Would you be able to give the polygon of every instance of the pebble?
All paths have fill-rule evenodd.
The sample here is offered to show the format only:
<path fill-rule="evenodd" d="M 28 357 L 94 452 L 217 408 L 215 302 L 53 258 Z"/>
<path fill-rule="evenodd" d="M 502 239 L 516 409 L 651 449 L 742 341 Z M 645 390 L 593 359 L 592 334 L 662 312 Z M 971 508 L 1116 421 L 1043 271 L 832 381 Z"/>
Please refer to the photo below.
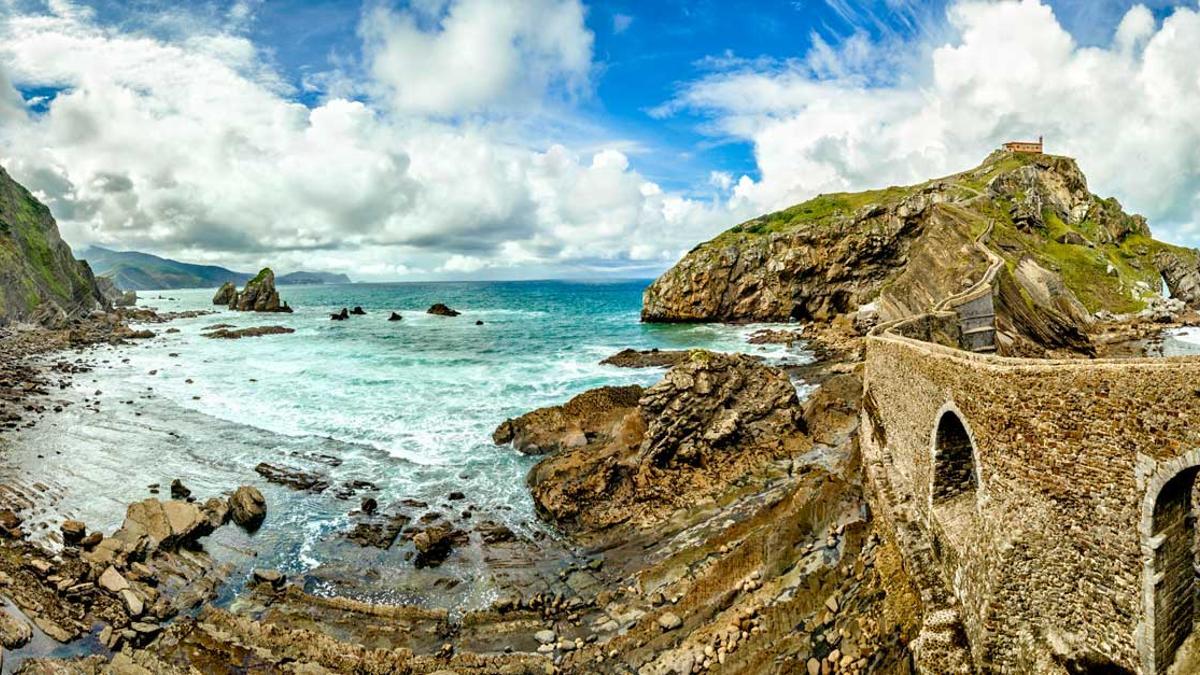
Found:
<path fill-rule="evenodd" d="M 682 626 L 683 622 L 676 614 L 669 612 L 662 614 L 658 619 L 658 625 L 665 631 L 674 630 Z"/>

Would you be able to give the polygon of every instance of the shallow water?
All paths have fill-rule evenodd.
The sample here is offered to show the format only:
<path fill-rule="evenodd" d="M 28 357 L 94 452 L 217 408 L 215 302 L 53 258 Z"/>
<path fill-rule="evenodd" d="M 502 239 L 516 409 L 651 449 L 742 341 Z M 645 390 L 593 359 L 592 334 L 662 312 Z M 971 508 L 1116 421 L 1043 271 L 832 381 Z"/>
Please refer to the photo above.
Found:
<path fill-rule="evenodd" d="M 458 489 L 483 511 L 498 515 L 517 531 L 538 528 L 523 478 L 536 459 L 491 444 L 491 431 L 503 420 L 604 384 L 653 384 L 663 372 L 599 366 L 599 360 L 625 347 L 674 349 L 692 347 L 759 353 L 782 365 L 811 360 L 804 350 L 745 343 L 754 326 L 646 325 L 637 321 L 644 281 L 609 283 L 544 282 L 345 285 L 280 288 L 295 314 L 258 314 L 229 312 L 149 326 L 160 337 L 131 347 L 101 348 L 89 357 L 101 367 L 77 378 L 62 398 L 76 403 L 33 428 L 0 439 L 0 478 L 25 485 L 44 511 L 36 516 L 50 532 L 59 518 L 76 517 L 107 532 L 119 525 L 127 503 L 149 496 L 148 485 L 161 484 L 164 499 L 170 479 L 181 478 L 201 499 L 248 483 L 261 487 L 271 507 L 266 525 L 251 538 L 230 527 L 213 537 L 215 546 L 256 554 L 258 564 L 297 573 L 320 565 L 331 550 L 318 544 L 348 526 L 347 515 L 367 493 L 386 504 L 405 498 L 433 502 Z M 321 494 L 299 493 L 264 481 L 253 469 L 263 461 L 324 473 L 335 487 Z M 165 311 L 211 308 L 212 289 L 141 293 L 141 304 Z M 218 322 L 240 326 L 285 325 L 296 333 L 234 340 L 203 338 L 202 329 Z M 366 480 L 379 488 L 342 500 L 333 493 L 349 480 Z M 329 321 L 330 312 L 360 304 L 369 314 L 339 322 Z M 430 316 L 423 310 L 438 301 L 464 312 L 457 318 Z M 83 397 L 100 398 L 100 413 L 81 406 Z M 391 310 L 403 314 L 402 322 L 386 321 Z"/>

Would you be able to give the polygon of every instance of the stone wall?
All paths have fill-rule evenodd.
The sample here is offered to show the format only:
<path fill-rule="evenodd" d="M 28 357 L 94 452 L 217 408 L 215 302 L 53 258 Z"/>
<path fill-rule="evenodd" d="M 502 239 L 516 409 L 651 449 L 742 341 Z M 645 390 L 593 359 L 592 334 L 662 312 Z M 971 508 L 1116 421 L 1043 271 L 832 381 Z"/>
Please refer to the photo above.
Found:
<path fill-rule="evenodd" d="M 869 338 L 866 358 L 862 445 L 872 484 L 872 507 L 895 528 L 908 521 L 929 540 L 934 564 L 950 594 L 949 605 L 961 615 L 976 666 L 986 672 L 1062 672 L 1062 662 L 1107 662 L 1136 672 L 1155 673 L 1165 667 L 1154 653 L 1156 626 L 1182 625 L 1176 613 L 1155 622 L 1156 589 L 1161 603 L 1173 577 L 1161 570 L 1169 557 L 1189 557 L 1155 536 L 1155 513 L 1160 491 L 1171 479 L 1200 461 L 1200 361 L 1181 359 L 1103 361 L 1014 359 L 966 352 L 885 333 Z M 933 500 L 937 423 L 945 414 L 955 415 L 970 443 L 976 487 Z M 950 467 L 961 487 L 964 467 Z"/>

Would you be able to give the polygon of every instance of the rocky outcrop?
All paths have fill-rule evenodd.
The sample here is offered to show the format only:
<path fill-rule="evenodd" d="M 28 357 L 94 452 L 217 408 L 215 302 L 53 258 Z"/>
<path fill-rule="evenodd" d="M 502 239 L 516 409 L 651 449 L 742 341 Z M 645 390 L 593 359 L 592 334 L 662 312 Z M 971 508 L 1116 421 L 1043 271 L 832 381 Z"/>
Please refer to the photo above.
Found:
<path fill-rule="evenodd" d="M 694 351 L 688 360 L 672 368 L 660 382 L 646 390 L 635 407 L 615 409 L 605 419 L 625 412 L 610 432 L 578 447 L 568 448 L 539 462 L 527 477 L 538 512 L 563 530 L 575 533 L 595 532 L 623 523 L 642 525 L 656 521 L 675 509 L 687 507 L 700 495 L 716 495 L 774 459 L 800 454 L 812 445 L 804 433 L 804 421 L 794 386 L 784 373 L 747 356 Z"/>
<path fill-rule="evenodd" d="M 267 511 L 266 500 L 258 489 L 251 486 L 243 486 L 238 488 L 230 498 L 228 503 L 231 517 L 235 523 L 245 528 L 253 530 L 259 526 L 264 521 Z"/>
<path fill-rule="evenodd" d="M 229 306 L 235 302 L 238 296 L 236 285 L 232 281 L 227 281 L 220 286 L 213 298 L 213 305 Z"/>
<path fill-rule="evenodd" d="M 1184 249 L 1162 249 L 1155 255 L 1155 262 L 1172 297 L 1181 300 L 1192 308 L 1200 308 L 1200 261 L 1196 251 Z"/>
<path fill-rule="evenodd" d="M 1116 200 L 1097 197 L 1089 191 L 1085 176 L 1071 158 L 999 151 L 974 170 L 912 186 L 850 194 L 823 195 L 797 206 L 743 223 L 694 249 L 645 290 L 642 318 L 647 321 L 827 321 L 856 312 L 862 306 L 877 306 L 880 321 L 896 320 L 923 313 L 979 280 L 992 263 L 975 241 L 1005 260 L 1010 301 L 996 306 L 999 345 L 1021 354 L 1063 350 L 1092 353 L 1088 336 L 1092 314 L 1103 311 L 1119 314 L 1143 310 L 1161 285 L 1159 267 L 1169 283 L 1186 290 L 1200 286 L 1200 278 L 1174 247 L 1152 240 L 1144 217 L 1126 214 Z"/>
<path fill-rule="evenodd" d="M 218 339 L 240 339 L 244 337 L 254 337 L 266 335 L 274 335 L 295 333 L 294 329 L 282 326 L 260 326 L 238 329 L 221 328 L 213 331 L 204 333 L 204 337 Z"/>
<path fill-rule="evenodd" d="M 101 296 L 113 307 L 131 307 L 136 305 L 137 299 L 136 291 L 131 290 L 127 291 L 121 291 L 110 277 L 96 277 L 96 282 L 97 288 Z"/>
<path fill-rule="evenodd" d="M 254 278 L 247 282 L 244 288 L 234 296 L 229 305 L 230 309 L 241 311 L 268 312 L 284 312 L 289 313 L 293 310 L 285 302 L 281 303 L 280 297 L 275 285 L 275 276 L 271 268 L 263 268 Z"/>
<path fill-rule="evenodd" d="M 505 420 L 493 433 L 493 440 L 497 445 L 510 443 L 521 453 L 534 455 L 551 453 L 567 448 L 581 447 L 600 438 L 611 438 L 628 412 L 636 406 L 644 388 L 636 385 L 617 387 L 611 386 L 590 390 L 573 398 L 564 405 L 538 409 L 514 419 Z"/>
<path fill-rule="evenodd" d="M 448 307 L 448 306 L 442 303 L 436 303 L 427 310 L 427 314 L 449 317 L 455 317 L 461 315 L 461 313 Z"/>
<path fill-rule="evenodd" d="M 689 353 L 685 350 L 661 350 L 657 349 L 643 350 L 625 349 L 601 361 L 601 365 L 609 365 L 626 368 L 669 367 L 676 365 L 687 359 Z"/>
<path fill-rule="evenodd" d="M 70 248 L 61 238 L 57 225 L 48 208 L 0 168 L 0 326 L 15 322 L 33 322 L 51 326 L 60 326 L 107 304 L 88 265 L 75 259 Z"/>

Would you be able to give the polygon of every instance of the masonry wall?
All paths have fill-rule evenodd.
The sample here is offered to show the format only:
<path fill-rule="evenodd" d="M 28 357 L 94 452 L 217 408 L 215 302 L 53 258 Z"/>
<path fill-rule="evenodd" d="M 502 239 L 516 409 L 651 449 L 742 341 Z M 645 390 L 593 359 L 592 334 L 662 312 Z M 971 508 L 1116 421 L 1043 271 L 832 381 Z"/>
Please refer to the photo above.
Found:
<path fill-rule="evenodd" d="M 1056 652 L 1096 654 L 1137 672 L 1153 672 L 1150 517 L 1158 489 L 1183 466 L 1200 461 L 1200 362 L 1183 359 L 1111 361 L 1037 361 L 972 354 L 887 334 L 868 340 L 864 391 L 874 402 L 869 416 L 864 412 L 863 458 L 881 464 L 890 485 L 873 496 L 882 508 L 909 509 L 934 546 L 942 577 L 958 599 L 976 663 L 985 671 L 1037 672 L 1053 642 Z M 979 486 L 969 504 L 933 505 L 931 498 L 934 429 L 940 414 L 949 409 L 960 415 L 974 443 Z"/>

